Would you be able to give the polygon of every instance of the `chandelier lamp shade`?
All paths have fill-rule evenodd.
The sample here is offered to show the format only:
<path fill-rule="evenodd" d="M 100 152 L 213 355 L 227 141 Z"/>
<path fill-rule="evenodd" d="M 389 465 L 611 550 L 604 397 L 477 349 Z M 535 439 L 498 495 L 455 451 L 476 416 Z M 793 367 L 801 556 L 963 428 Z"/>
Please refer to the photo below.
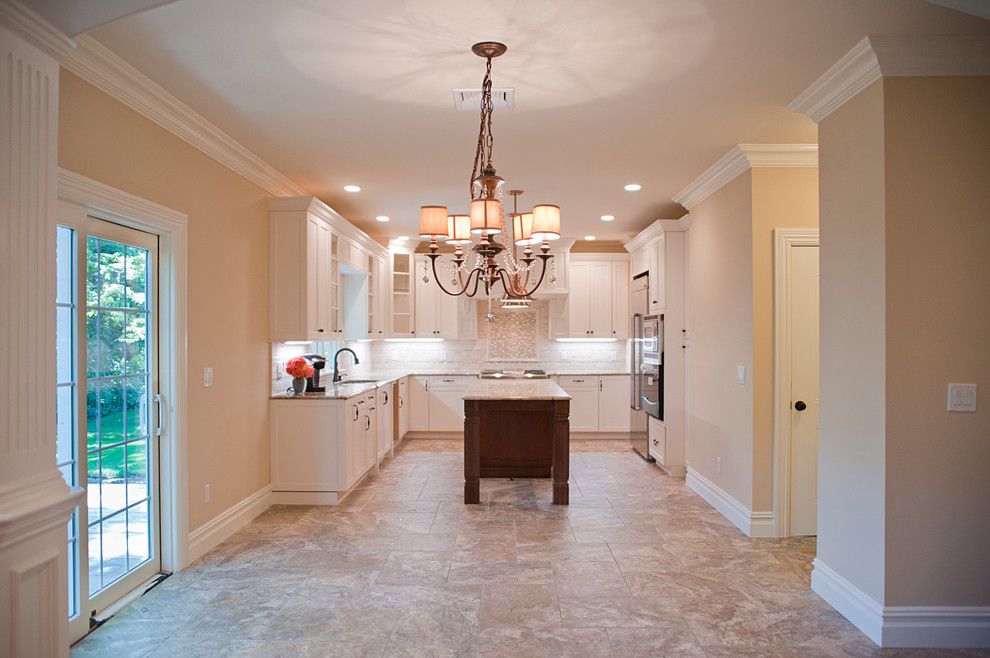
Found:
<path fill-rule="evenodd" d="M 420 211 L 420 238 L 429 239 L 429 256 L 434 280 L 440 289 L 448 295 L 473 297 L 481 292 L 491 301 L 493 295 L 500 295 L 503 308 L 527 308 L 546 276 L 548 263 L 553 257 L 550 253 L 550 241 L 560 238 L 561 221 L 559 206 L 551 204 L 535 205 L 531 212 L 518 212 L 516 206 L 521 190 L 507 190 L 513 198 L 513 213 L 507 218 L 503 201 L 505 181 L 497 175 L 493 162 L 494 138 L 492 130 L 493 109 L 492 94 L 492 60 L 504 54 L 508 48 L 504 44 L 490 41 L 473 44 L 472 51 L 487 62 L 481 90 L 481 119 L 470 180 L 468 213 L 449 213 L 447 206 L 423 205 Z M 452 262 L 440 264 L 439 241 L 455 246 Z M 474 254 L 473 264 L 468 265 L 465 248 Z M 517 258 L 516 247 L 523 247 L 522 256 Z M 539 253 L 534 253 L 533 247 L 538 245 Z"/>

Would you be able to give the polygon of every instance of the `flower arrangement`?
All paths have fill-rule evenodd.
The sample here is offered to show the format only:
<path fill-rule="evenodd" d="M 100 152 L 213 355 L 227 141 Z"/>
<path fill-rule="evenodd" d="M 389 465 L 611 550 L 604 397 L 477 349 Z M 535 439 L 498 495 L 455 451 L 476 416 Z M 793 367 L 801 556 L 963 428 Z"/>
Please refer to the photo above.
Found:
<path fill-rule="evenodd" d="M 310 362 L 303 357 L 294 357 L 287 362 L 285 368 L 286 373 L 295 378 L 308 378 L 314 374 L 314 368 Z"/>

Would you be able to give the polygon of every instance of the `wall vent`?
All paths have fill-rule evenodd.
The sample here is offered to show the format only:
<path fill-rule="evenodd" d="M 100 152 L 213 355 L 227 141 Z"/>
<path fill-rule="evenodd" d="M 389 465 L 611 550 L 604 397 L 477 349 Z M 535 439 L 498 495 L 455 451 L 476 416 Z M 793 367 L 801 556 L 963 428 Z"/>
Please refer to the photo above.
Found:
<path fill-rule="evenodd" d="M 480 111 L 481 88 L 463 88 L 452 90 L 456 111 Z M 496 88 L 492 87 L 492 98 L 493 104 L 496 109 L 513 109 L 514 105 L 514 88 Z"/>

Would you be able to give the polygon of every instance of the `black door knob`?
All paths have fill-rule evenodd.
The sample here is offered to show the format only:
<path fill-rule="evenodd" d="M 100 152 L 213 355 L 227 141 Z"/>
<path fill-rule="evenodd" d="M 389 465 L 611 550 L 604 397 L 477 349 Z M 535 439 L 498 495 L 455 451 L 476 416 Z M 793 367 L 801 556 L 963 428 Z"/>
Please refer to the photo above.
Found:
<path fill-rule="evenodd" d="M 795 402 L 794 406 L 795 410 L 800 411 L 804 411 L 807 407 L 806 402 L 798 400 L 800 401 Z"/>

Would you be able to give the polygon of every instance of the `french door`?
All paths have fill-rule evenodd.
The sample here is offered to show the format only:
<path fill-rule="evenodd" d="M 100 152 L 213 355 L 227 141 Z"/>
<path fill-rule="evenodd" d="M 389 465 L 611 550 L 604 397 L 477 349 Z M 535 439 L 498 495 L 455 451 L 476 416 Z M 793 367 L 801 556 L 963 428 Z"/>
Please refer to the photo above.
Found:
<path fill-rule="evenodd" d="M 88 632 L 91 614 L 105 609 L 161 570 L 158 430 L 158 236 L 86 215 L 81 207 L 63 203 L 58 230 L 58 310 L 59 384 L 59 464 L 66 479 L 87 491 L 83 502 L 70 525 L 70 612 L 76 611 L 70 622 L 73 641 Z"/>

